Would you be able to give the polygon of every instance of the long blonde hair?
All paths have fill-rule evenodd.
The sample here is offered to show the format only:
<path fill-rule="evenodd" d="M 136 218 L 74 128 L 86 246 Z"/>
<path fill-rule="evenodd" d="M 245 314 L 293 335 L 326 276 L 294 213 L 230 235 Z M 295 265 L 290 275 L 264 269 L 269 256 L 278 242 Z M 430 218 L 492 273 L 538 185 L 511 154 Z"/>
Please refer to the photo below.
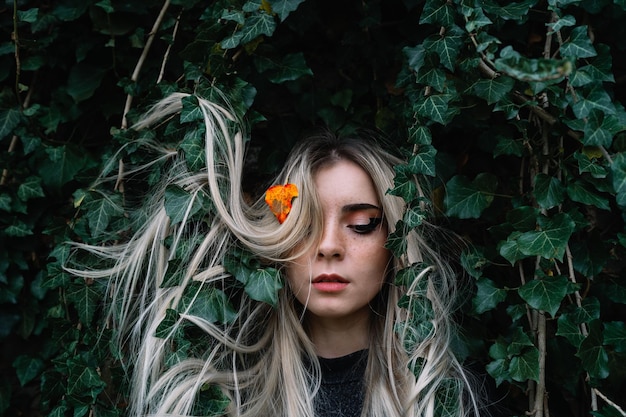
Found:
<path fill-rule="evenodd" d="M 393 187 L 394 166 L 402 162 L 371 142 L 360 139 L 338 139 L 328 134 L 310 137 L 298 144 L 274 183 L 295 183 L 301 192 L 284 224 L 279 224 L 261 199 L 248 205 L 241 190 L 245 138 L 241 125 L 227 107 L 197 97 L 197 107 L 202 113 L 206 167 L 192 172 L 179 154 L 163 147 L 156 159 L 170 159 L 170 169 L 145 202 L 143 221 L 128 242 L 111 246 L 96 246 L 74 243 L 75 251 L 85 251 L 111 262 L 111 267 L 95 270 L 74 264 L 66 268 L 77 277 L 109 279 L 109 319 L 117 329 L 131 377 L 129 416 L 192 415 L 198 395 L 209 387 L 217 387 L 230 400 L 226 415 L 249 417 L 255 416 L 314 417 L 314 398 L 320 384 L 320 367 L 295 298 L 287 286 L 278 292 L 276 307 L 253 299 L 244 291 L 233 291 L 235 278 L 224 268 L 224 259 L 234 250 L 246 250 L 258 258 L 262 264 L 278 268 L 304 250 L 301 242 L 314 242 L 321 232 L 321 215 L 312 178 L 318 168 L 334 160 L 349 159 L 363 168 L 373 180 L 389 231 L 393 233 L 406 208 L 404 200 L 386 193 Z M 405 254 L 395 259 L 377 307 L 385 311 L 372 317 L 372 334 L 365 377 L 366 392 L 362 415 L 375 417 L 410 416 L 435 416 L 443 395 L 457 396 L 459 417 L 476 407 L 465 373 L 450 351 L 452 332 L 450 318 L 455 290 L 455 276 L 436 251 L 425 242 L 429 226 L 425 221 L 420 230 L 407 233 Z M 217 289 L 223 294 L 237 293 L 229 300 L 237 314 L 229 320 L 210 320 L 194 311 L 194 300 L 205 295 L 206 289 Z M 205 333 L 208 342 L 203 350 L 181 360 L 170 359 L 176 354 L 175 335 L 189 324 Z M 158 102 L 134 128 L 147 129 L 179 112 L 187 94 L 176 93 Z M 165 194 L 172 185 L 188 193 L 188 209 L 173 223 L 165 209 Z M 411 314 L 413 304 L 426 300 L 433 311 L 426 331 L 417 339 Z M 396 273 L 421 263 L 429 266 L 417 270 L 414 280 L 401 286 L 393 282 Z M 193 215 L 192 205 L 208 199 L 211 203 L 201 222 Z M 176 283 L 165 285 L 166 277 L 178 274 Z M 172 318 L 164 330 L 165 317 Z M 158 142 L 149 146 L 160 149 Z M 467 397 L 473 405 L 465 406 Z"/>

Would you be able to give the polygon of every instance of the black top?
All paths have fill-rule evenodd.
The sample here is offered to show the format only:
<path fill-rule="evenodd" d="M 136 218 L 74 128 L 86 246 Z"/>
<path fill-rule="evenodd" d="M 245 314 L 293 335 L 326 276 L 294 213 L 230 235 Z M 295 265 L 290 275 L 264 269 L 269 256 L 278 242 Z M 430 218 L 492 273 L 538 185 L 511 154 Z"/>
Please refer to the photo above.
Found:
<path fill-rule="evenodd" d="M 339 358 L 319 358 L 322 374 L 322 378 L 320 390 L 315 400 L 316 417 L 360 417 L 363 405 L 365 392 L 363 383 L 368 354 L 368 350 L 361 350 Z"/>

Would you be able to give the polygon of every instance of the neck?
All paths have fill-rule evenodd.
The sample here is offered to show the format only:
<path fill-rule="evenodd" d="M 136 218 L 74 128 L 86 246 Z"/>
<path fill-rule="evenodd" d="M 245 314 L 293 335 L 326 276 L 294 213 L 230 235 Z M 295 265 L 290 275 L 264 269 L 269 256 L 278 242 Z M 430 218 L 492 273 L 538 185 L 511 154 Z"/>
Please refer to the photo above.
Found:
<path fill-rule="evenodd" d="M 370 319 L 369 314 L 356 317 L 336 319 L 328 318 L 322 318 L 317 316 L 309 315 L 308 320 L 309 335 L 314 345 L 318 356 L 325 358 L 334 358 L 344 356 L 354 352 L 368 348 L 370 339 Z"/>

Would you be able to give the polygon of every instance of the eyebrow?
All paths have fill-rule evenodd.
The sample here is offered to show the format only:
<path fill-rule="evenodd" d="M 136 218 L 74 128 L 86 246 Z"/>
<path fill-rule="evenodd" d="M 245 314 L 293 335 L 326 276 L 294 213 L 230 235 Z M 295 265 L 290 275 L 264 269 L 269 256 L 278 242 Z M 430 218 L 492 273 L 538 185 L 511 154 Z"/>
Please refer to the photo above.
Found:
<path fill-rule="evenodd" d="M 369 209 L 382 210 L 378 206 L 367 203 L 358 203 L 356 204 L 352 204 L 346 205 L 342 207 L 342 212 L 348 213 L 350 212 L 354 212 L 364 210 L 371 210 Z"/>

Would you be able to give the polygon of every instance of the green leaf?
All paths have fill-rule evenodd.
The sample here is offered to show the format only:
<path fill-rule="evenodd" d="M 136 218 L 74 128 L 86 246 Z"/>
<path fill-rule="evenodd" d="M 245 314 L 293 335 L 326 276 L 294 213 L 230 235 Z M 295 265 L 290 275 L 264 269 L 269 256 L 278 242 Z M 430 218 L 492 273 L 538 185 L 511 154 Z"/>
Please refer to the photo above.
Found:
<path fill-rule="evenodd" d="M 587 172 L 594 178 L 605 178 L 608 174 L 607 169 L 603 166 L 598 164 L 596 159 L 590 159 L 585 153 L 581 152 L 574 153 L 574 157 L 578 163 L 579 173 L 581 174 Z"/>
<path fill-rule="evenodd" d="M 565 43 L 561 45 L 560 52 L 563 57 L 575 59 L 593 57 L 597 55 L 597 53 L 588 35 L 588 27 L 585 25 L 573 28 L 570 36 Z"/>
<path fill-rule="evenodd" d="M 498 141 L 495 148 L 493 152 L 493 158 L 503 155 L 511 155 L 521 157 L 523 154 L 524 149 L 524 145 L 522 141 L 500 135 L 497 136 Z M 501 110 L 497 105 L 494 109 L 494 111 Z M 515 112 L 517 113 L 517 108 Z"/>
<path fill-rule="evenodd" d="M 427 0 L 420 17 L 419 23 L 422 24 L 429 23 L 441 26 L 448 27 L 452 26 L 454 24 L 456 12 L 451 4 L 444 0 Z"/>
<path fill-rule="evenodd" d="M 106 384 L 102 379 L 95 367 L 89 364 L 81 358 L 70 360 L 69 373 L 67 387 L 67 394 L 79 398 L 87 396 L 92 402 L 104 388 Z"/>
<path fill-rule="evenodd" d="M 616 198 L 617 204 L 623 207 L 626 207 L 626 153 L 618 153 L 613 159 L 613 163 L 611 164 L 612 180 L 613 187 L 616 193 Z"/>
<path fill-rule="evenodd" d="M 557 206 L 562 203 L 565 196 L 565 190 L 559 179 L 542 173 L 540 173 L 535 176 L 535 186 L 532 193 L 534 194 L 538 204 L 543 208 L 547 210 Z"/>
<path fill-rule="evenodd" d="M 571 61 L 567 60 L 547 59 L 533 59 L 527 58 L 516 51 L 510 46 L 506 46 L 500 53 L 500 58 L 495 60 L 495 66 L 497 70 L 508 75 L 508 76 L 521 81 L 530 82 L 540 82 L 559 79 L 570 74 L 573 67 Z"/>
<path fill-rule="evenodd" d="M 604 344 L 614 346 L 616 352 L 626 352 L 626 324 L 623 322 L 608 322 L 604 323 Z"/>
<path fill-rule="evenodd" d="M 427 217 L 427 214 L 422 210 L 418 208 L 410 208 L 405 211 L 402 221 L 408 228 L 412 229 L 420 226 Z"/>
<path fill-rule="evenodd" d="M 420 100 L 414 104 L 415 111 L 421 116 L 428 118 L 443 125 L 448 124 L 457 113 L 460 110 L 456 107 L 450 108 L 449 105 L 452 96 L 448 94 L 435 94 L 420 98 Z"/>
<path fill-rule="evenodd" d="M 159 324 L 155 332 L 154 336 L 159 338 L 166 339 L 172 336 L 173 332 L 175 333 L 179 328 L 177 326 L 179 322 L 179 315 L 177 311 L 173 309 L 167 309 L 164 317 Z"/>
<path fill-rule="evenodd" d="M 391 234 L 390 232 L 384 247 L 389 250 L 397 257 L 403 256 L 406 252 L 407 248 L 407 244 L 405 226 L 403 222 L 400 220 L 395 224 L 395 229 Z"/>
<path fill-rule="evenodd" d="M 44 150 L 48 157 L 39 165 L 38 170 L 44 184 L 50 187 L 58 190 L 64 185 L 75 179 L 76 174 L 82 170 L 87 160 L 83 152 L 79 152 L 76 148 L 66 145 L 54 147 L 48 147 Z"/>
<path fill-rule="evenodd" d="M 485 369 L 489 374 L 495 381 L 497 387 L 506 381 L 509 381 L 511 377 L 509 371 L 509 361 L 505 359 L 497 359 L 487 364 Z"/>
<path fill-rule="evenodd" d="M 182 109 L 180 115 L 180 123 L 191 123 L 204 120 L 204 116 L 202 110 L 199 105 L 198 98 L 193 95 L 182 97 Z"/>
<path fill-rule="evenodd" d="M 210 288 L 204 287 L 199 283 L 193 283 L 185 289 L 185 293 L 178 308 L 181 314 L 187 314 L 199 317 L 212 323 L 220 323 L 225 324 L 232 323 L 237 316 L 237 312 L 233 307 L 225 293 L 217 288 Z"/>
<path fill-rule="evenodd" d="M 80 280 L 73 282 L 67 290 L 66 296 L 69 301 L 74 304 L 79 316 L 80 321 L 84 325 L 90 325 L 93 319 L 95 313 L 99 306 L 99 303 L 102 298 L 102 291 L 98 284 L 94 283 L 90 283 Z"/>
<path fill-rule="evenodd" d="M 477 175 L 471 183 L 467 177 L 458 175 L 453 177 L 446 185 L 446 193 L 444 201 L 446 208 L 446 214 L 449 216 L 455 216 L 462 219 L 475 218 L 479 218 L 482 211 L 490 205 L 493 200 L 495 191 L 497 186 L 497 179 L 494 175 L 487 173 L 482 173 Z"/>
<path fill-rule="evenodd" d="M 574 201 L 584 204 L 597 207 L 597 208 L 605 210 L 610 210 L 608 199 L 601 197 L 587 184 L 580 181 L 574 181 L 568 184 L 567 191 L 568 196 Z"/>
<path fill-rule="evenodd" d="M 200 189 L 195 193 L 190 193 L 186 191 L 181 187 L 176 185 L 169 185 L 165 191 L 165 210 L 173 225 L 179 223 L 184 220 L 192 218 L 197 213 L 203 213 L 211 210 L 211 203 Z"/>
<path fill-rule="evenodd" d="M 277 307 L 278 299 L 278 291 L 283 288 L 283 284 L 280 272 L 274 268 L 264 268 L 253 271 L 245 285 L 245 291 L 252 299 L 270 304 L 273 307 Z"/>
<path fill-rule="evenodd" d="M 514 81 L 511 77 L 503 76 L 494 78 L 481 80 L 475 83 L 473 87 L 473 91 L 477 96 L 486 100 L 489 105 L 500 101 L 514 88 Z"/>
<path fill-rule="evenodd" d="M 569 283 L 568 278 L 561 276 L 555 277 L 547 277 L 540 279 L 535 279 L 526 283 L 518 290 L 519 296 L 530 305 L 534 309 L 547 312 L 554 318 L 559 309 L 562 301 L 569 289 Z"/>
<path fill-rule="evenodd" d="M 534 346 L 519 356 L 514 356 L 511 360 L 509 366 L 509 373 L 512 379 L 518 382 L 525 382 L 528 380 L 539 381 L 539 352 Z"/>
<path fill-rule="evenodd" d="M 519 2 L 507 2 L 505 6 L 501 6 L 490 0 L 484 2 L 484 10 L 490 14 L 491 14 L 505 20 L 517 20 L 522 21 L 522 18 L 527 15 L 530 9 L 536 4 L 538 0 L 527 0 Z"/>
<path fill-rule="evenodd" d="M 409 142 L 415 145 L 432 145 L 432 134 L 429 128 L 425 126 L 419 125 L 414 125 L 409 128 Z"/>
<path fill-rule="evenodd" d="M 13 361 L 12 366 L 14 367 L 21 386 L 24 386 L 38 376 L 44 369 L 44 363 L 42 359 L 36 357 L 32 357 L 28 355 L 20 355 Z"/>
<path fill-rule="evenodd" d="M 33 234 L 32 226 L 25 223 L 19 219 L 15 219 L 12 224 L 5 228 L 4 232 L 5 232 L 6 236 L 15 237 L 21 237 L 28 236 Z"/>
<path fill-rule="evenodd" d="M 425 50 L 424 45 L 420 44 L 414 47 L 404 47 L 402 50 L 408 61 L 408 65 L 414 72 L 418 73 L 424 64 L 425 60 Z"/>
<path fill-rule="evenodd" d="M 18 125 L 21 119 L 21 113 L 19 110 L 12 108 L 0 110 L 0 140 L 7 136 L 13 133 L 13 131 Z"/>
<path fill-rule="evenodd" d="M 29 176 L 19 187 L 17 193 L 18 197 L 23 201 L 27 201 L 31 199 L 31 198 L 44 197 L 45 195 L 41 186 L 41 178 L 36 176 Z"/>
<path fill-rule="evenodd" d="M 266 75 L 269 81 L 278 84 L 299 79 L 300 78 L 307 75 L 312 76 L 313 74 L 312 70 L 308 67 L 303 52 L 297 52 L 299 53 L 288 54 L 280 58 L 280 60 L 273 60 L 267 57 L 260 56 L 255 59 L 255 64 L 258 71 Z"/>
<path fill-rule="evenodd" d="M 395 173 L 394 180 L 394 187 L 387 192 L 390 194 L 396 196 L 402 197 L 405 201 L 409 202 L 417 197 L 418 191 L 414 176 L 413 175 L 409 166 L 400 164 L 394 166 Z"/>
<path fill-rule="evenodd" d="M 107 195 L 103 193 L 98 193 L 99 198 L 89 201 L 85 206 L 86 212 L 85 216 L 88 220 L 91 236 L 96 237 L 101 236 L 106 230 L 112 218 L 125 214 L 122 205 L 122 197 L 119 193 Z"/>
<path fill-rule="evenodd" d="M 250 42 L 262 35 L 270 36 L 273 34 L 276 27 L 276 23 L 273 17 L 263 12 L 258 12 L 248 17 L 247 17 L 244 25 L 241 29 L 241 43 L 245 44 Z"/>
<path fill-rule="evenodd" d="M 280 21 L 284 21 L 288 16 L 292 12 L 296 10 L 300 4 L 304 3 L 304 0 L 269 0 L 273 12 L 277 14 L 280 20 Z"/>
<path fill-rule="evenodd" d="M 422 175 L 435 176 L 435 158 L 437 151 L 433 146 L 429 145 L 423 145 L 418 148 L 418 152 L 412 155 L 408 163 L 409 168 L 411 172 L 417 175 Z"/>
<path fill-rule="evenodd" d="M 608 355 L 603 345 L 603 340 L 600 321 L 597 320 L 589 324 L 589 334 L 583 341 L 580 346 L 579 350 L 576 354 L 581 360 L 583 368 L 588 372 L 591 377 L 601 379 L 608 377 L 609 373 Z"/>
<path fill-rule="evenodd" d="M 92 97 L 96 90 L 100 85 L 104 76 L 107 72 L 107 68 L 103 66 L 96 66 L 85 63 L 77 63 L 70 71 L 67 88 L 67 92 L 74 100 L 77 104 Z"/>
<path fill-rule="evenodd" d="M 541 230 L 522 233 L 517 239 L 520 251 L 526 255 L 533 256 L 541 256 L 547 259 L 557 259 L 562 260 L 565 251 L 565 247 L 575 227 L 573 220 L 566 213 L 558 213 L 552 218 L 541 216 L 537 219 Z"/>
<path fill-rule="evenodd" d="M 567 339 L 571 345 L 578 349 L 580 345 L 584 339 L 584 337 L 580 328 L 580 324 L 576 323 L 571 314 L 562 314 L 557 321 L 558 326 L 557 330 L 556 335 L 561 336 Z"/>
<path fill-rule="evenodd" d="M 477 293 L 472 300 L 473 311 L 477 314 L 481 314 L 487 311 L 493 310 L 498 304 L 506 299 L 507 291 L 497 287 L 493 281 L 483 277 L 479 277 L 476 282 L 477 288 Z"/>
<path fill-rule="evenodd" d="M 448 27 L 443 35 L 433 35 L 426 38 L 423 44 L 427 51 L 436 53 L 439 57 L 441 63 L 447 70 L 454 71 L 456 64 L 456 60 L 463 43 L 463 37 L 465 33 L 462 29 L 455 25 L 452 25 Z"/>
<path fill-rule="evenodd" d="M 506 219 L 509 224 L 516 230 L 524 232 L 525 231 L 534 230 L 536 225 L 538 214 L 539 216 L 539 210 L 533 207 L 529 206 L 522 206 L 509 211 L 506 214 Z"/>
<path fill-rule="evenodd" d="M 199 171 L 206 167 L 206 157 L 204 145 L 204 135 L 205 129 L 203 124 L 198 128 L 191 128 L 186 131 L 183 140 L 179 146 L 184 151 L 185 161 L 188 168 L 192 171 Z"/>
<path fill-rule="evenodd" d="M 530 339 L 522 327 L 516 326 L 512 331 L 511 336 L 511 340 L 506 348 L 508 356 L 515 356 L 519 355 L 530 347 L 534 347 L 533 343 Z"/>

